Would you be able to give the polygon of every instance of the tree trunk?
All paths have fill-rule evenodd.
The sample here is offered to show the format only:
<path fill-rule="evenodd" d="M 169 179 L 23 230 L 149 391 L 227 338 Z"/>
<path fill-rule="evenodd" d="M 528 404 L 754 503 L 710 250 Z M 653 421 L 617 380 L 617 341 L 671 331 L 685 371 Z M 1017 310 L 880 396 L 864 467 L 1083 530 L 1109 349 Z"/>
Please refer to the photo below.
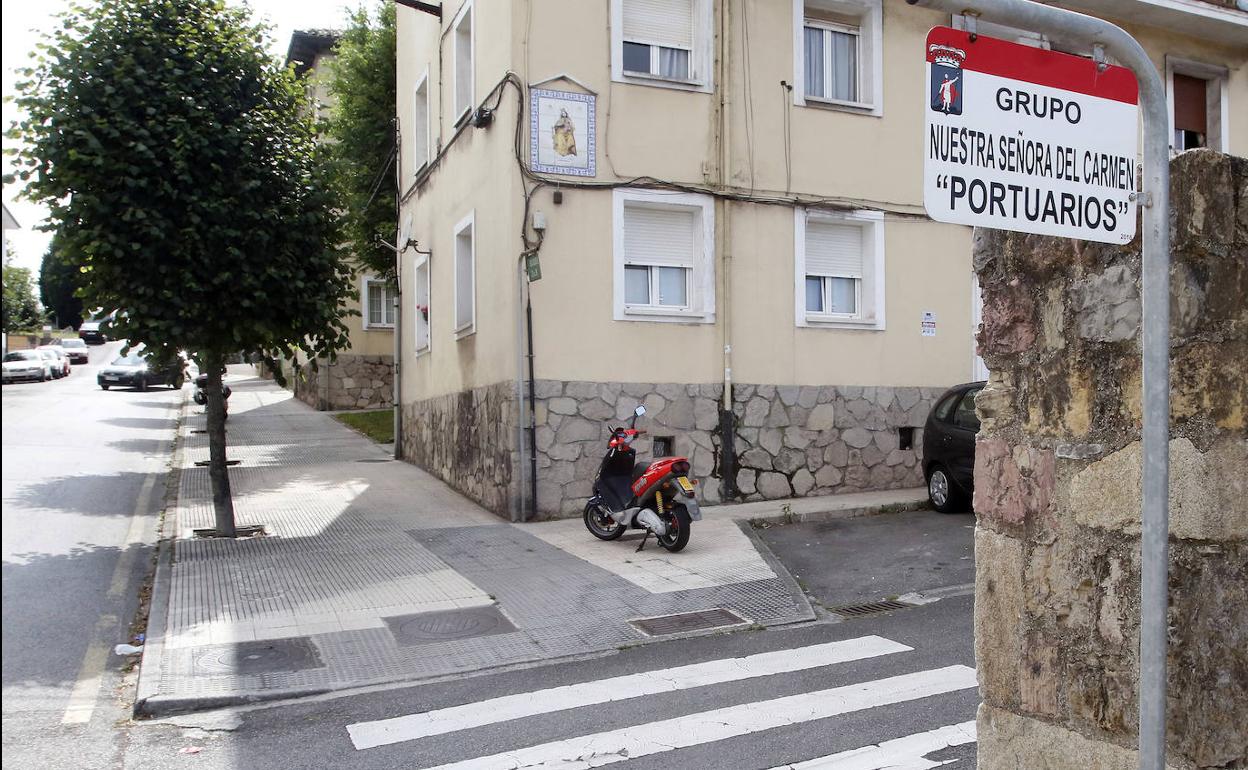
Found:
<path fill-rule="evenodd" d="M 207 368 L 207 425 L 210 453 L 209 473 L 214 505 L 216 536 L 236 538 L 236 529 L 228 471 L 226 453 L 225 411 L 223 384 L 223 357 L 214 353 L 205 357 L 203 363 Z"/>

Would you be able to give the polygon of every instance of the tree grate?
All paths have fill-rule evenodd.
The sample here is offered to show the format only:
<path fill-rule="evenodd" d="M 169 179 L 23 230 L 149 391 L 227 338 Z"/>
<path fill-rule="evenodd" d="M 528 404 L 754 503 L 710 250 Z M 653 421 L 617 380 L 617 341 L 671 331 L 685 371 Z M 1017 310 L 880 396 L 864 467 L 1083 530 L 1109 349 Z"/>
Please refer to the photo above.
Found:
<path fill-rule="evenodd" d="M 909 608 L 915 605 L 890 600 L 884 601 L 843 606 L 830 608 L 831 612 L 847 617 L 856 617 Z"/>
<path fill-rule="evenodd" d="M 691 632 L 746 624 L 750 622 L 725 608 L 715 608 L 709 610 L 630 620 L 630 624 L 649 636 L 657 636 Z"/>

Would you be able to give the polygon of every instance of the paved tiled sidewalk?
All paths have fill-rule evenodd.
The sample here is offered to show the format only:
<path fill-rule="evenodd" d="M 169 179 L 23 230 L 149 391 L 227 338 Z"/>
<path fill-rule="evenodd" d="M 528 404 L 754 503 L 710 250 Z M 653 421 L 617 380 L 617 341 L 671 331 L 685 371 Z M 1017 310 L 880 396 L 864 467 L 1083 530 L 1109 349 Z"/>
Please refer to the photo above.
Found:
<path fill-rule="evenodd" d="M 417 679 L 611 649 L 647 639 L 629 620 L 714 608 L 729 609 L 753 624 L 787 623 L 813 618 L 809 605 L 787 573 L 725 509 L 711 509 L 684 552 L 670 555 L 652 543 L 639 554 L 632 536 L 607 544 L 590 537 L 579 520 L 513 525 L 485 511 L 416 467 L 391 460 L 383 449 L 265 380 L 235 375 L 228 427 L 229 458 L 241 461 L 230 473 L 238 525 L 263 524 L 266 536 L 232 541 L 194 538 L 194 530 L 213 526 L 207 470 L 194 464 L 208 458 L 202 409 L 188 404 L 177 459 L 180 470 L 179 496 L 165 529 L 173 538 L 163 545 L 140 680 L 140 711 L 155 713 Z"/>

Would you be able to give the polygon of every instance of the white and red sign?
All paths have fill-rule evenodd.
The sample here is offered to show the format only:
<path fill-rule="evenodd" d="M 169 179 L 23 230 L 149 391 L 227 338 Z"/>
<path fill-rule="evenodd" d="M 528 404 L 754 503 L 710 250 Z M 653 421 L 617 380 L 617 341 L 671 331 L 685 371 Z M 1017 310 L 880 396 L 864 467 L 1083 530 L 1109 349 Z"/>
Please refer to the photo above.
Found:
<path fill-rule="evenodd" d="M 1138 85 L 1131 70 L 1111 65 L 1102 70 L 1091 59 L 1045 50 L 938 26 L 930 31 L 926 41 L 924 202 L 928 215 L 938 221 L 1113 243 L 1128 243 L 1135 236 L 1138 156 Z"/>

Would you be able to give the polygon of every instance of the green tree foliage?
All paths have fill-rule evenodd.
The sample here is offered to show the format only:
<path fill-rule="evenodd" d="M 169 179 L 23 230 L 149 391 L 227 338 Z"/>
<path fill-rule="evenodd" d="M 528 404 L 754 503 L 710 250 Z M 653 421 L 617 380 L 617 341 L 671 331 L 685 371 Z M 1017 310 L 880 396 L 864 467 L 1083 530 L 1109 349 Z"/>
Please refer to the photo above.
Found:
<path fill-rule="evenodd" d="M 3 295 L 2 318 L 3 330 L 7 333 L 12 333 L 39 330 L 43 324 L 43 318 L 34 295 L 30 269 L 14 266 L 6 259 L 3 269 Z"/>
<path fill-rule="evenodd" d="M 41 301 L 49 314 L 60 328 L 70 327 L 77 328 L 83 320 L 83 302 L 75 293 L 82 283 L 81 260 L 65 250 L 65 240 L 58 232 L 54 234 L 48 249 L 41 262 L 39 285 Z"/>
<path fill-rule="evenodd" d="M 335 57 L 326 77 L 334 102 L 330 112 L 327 130 L 336 193 L 344 218 L 344 229 L 350 249 L 359 260 L 377 274 L 393 277 L 395 264 L 394 251 L 375 242 L 377 236 L 393 242 L 397 226 L 395 206 L 396 187 L 393 122 L 396 114 L 396 48 L 395 3 L 385 0 L 371 13 L 363 6 L 351 14 L 349 26 L 335 47 Z"/>
<path fill-rule="evenodd" d="M 50 207 L 52 224 L 65 240 L 65 252 L 80 256 L 84 270 L 80 296 L 88 307 L 121 308 L 110 334 L 157 348 L 189 350 L 209 377 L 208 422 L 213 489 L 219 534 L 235 534 L 226 463 L 221 374 L 225 355 L 239 351 L 272 360 L 279 355 L 331 356 L 348 343 L 348 330 L 341 306 L 352 294 L 349 266 L 338 249 L 341 234 L 318 148 L 314 113 L 293 74 L 266 55 L 264 29 L 250 21 L 247 10 L 216 0 L 101 0 L 86 6 L 72 6 L 44 43 L 15 100 L 28 116 L 10 129 L 9 137 L 21 140 L 16 176 L 26 183 L 25 195 Z"/>

